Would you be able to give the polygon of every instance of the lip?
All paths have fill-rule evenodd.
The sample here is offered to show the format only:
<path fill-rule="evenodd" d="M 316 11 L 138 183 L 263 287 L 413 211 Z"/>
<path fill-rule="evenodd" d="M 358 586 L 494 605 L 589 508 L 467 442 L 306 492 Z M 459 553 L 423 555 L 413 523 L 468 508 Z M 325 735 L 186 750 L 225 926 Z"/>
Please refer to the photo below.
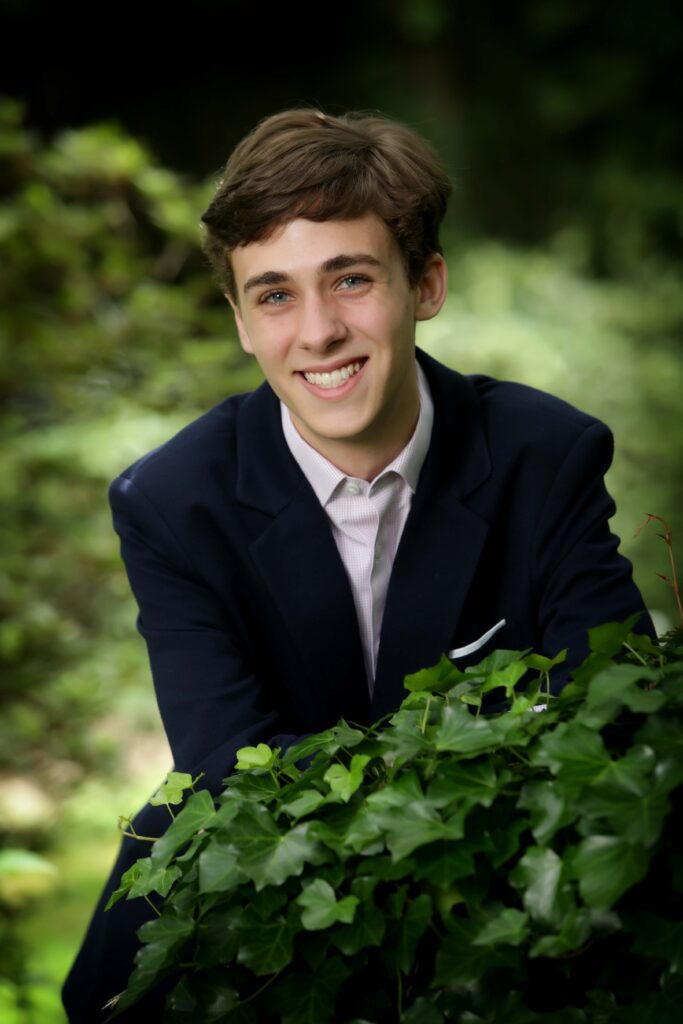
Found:
<path fill-rule="evenodd" d="M 311 369 L 307 368 L 305 372 L 331 372 L 353 362 L 361 362 L 361 369 L 335 388 L 323 388 L 306 380 L 303 371 L 298 371 L 298 376 L 304 386 L 309 392 L 318 397 L 329 400 L 344 396 L 354 389 L 364 374 L 365 368 L 369 360 L 367 356 L 356 359 L 347 359 L 343 361 L 329 364 L 323 369 Z"/>

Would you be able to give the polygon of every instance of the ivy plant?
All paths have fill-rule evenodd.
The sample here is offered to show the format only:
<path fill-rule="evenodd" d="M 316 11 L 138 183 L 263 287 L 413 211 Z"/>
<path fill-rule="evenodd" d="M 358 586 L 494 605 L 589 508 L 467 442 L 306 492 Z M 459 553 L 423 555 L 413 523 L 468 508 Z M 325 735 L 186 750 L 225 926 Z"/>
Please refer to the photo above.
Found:
<path fill-rule="evenodd" d="M 679 1022 L 683 997 L 683 846 L 676 822 L 683 782 L 683 638 L 680 632 L 657 644 L 631 631 L 634 621 L 607 624 L 589 632 L 591 653 L 558 697 L 549 695 L 548 679 L 556 663 L 531 652 L 499 650 L 462 672 L 447 659 L 406 679 L 407 695 L 397 712 L 369 728 L 343 722 L 282 752 L 262 744 L 243 750 L 217 801 L 190 776 L 173 774 L 155 799 L 160 803 L 182 804 L 165 832 L 124 876 L 112 900 L 146 898 L 157 912 L 138 932 L 143 943 L 126 990 L 112 1001 L 113 1020 L 174 971 L 178 982 L 167 997 L 164 1021 L 233 1024 L 382 1024 L 386 1022 L 488 1024 L 638 1024 Z M 504 688 L 508 709 L 494 716 L 480 713 L 485 694 Z"/>

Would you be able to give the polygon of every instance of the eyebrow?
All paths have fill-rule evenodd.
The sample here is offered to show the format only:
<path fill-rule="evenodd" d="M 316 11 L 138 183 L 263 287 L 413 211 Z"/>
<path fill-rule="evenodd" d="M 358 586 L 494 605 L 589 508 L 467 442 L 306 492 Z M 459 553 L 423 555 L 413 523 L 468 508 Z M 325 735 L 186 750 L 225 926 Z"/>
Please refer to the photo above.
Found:
<path fill-rule="evenodd" d="M 321 264 L 318 272 L 322 275 L 340 271 L 354 266 L 363 265 L 377 267 L 381 267 L 382 263 L 374 256 L 364 253 L 342 254 L 333 257 Z M 283 284 L 291 280 L 290 276 L 286 272 L 271 270 L 248 278 L 244 285 L 244 294 L 251 289 L 261 286 L 267 286 Z"/>

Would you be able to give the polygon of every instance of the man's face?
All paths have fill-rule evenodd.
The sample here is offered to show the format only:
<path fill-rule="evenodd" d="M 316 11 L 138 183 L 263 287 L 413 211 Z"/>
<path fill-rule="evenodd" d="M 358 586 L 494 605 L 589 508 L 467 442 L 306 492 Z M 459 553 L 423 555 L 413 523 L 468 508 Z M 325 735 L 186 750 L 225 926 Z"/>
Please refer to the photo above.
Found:
<path fill-rule="evenodd" d="M 414 288 L 410 286 L 398 246 L 385 224 L 373 213 L 354 220 L 315 222 L 299 218 L 288 222 L 263 241 L 237 247 L 231 254 L 238 303 L 232 303 L 242 347 L 256 358 L 272 389 L 290 410 L 296 430 L 310 444 L 346 472 L 362 475 L 352 467 L 364 464 L 375 473 L 395 457 L 408 440 L 417 420 L 419 404 L 414 355 L 415 321 L 435 315 L 445 296 L 445 266 L 440 256 L 431 256 L 423 281 Z"/>

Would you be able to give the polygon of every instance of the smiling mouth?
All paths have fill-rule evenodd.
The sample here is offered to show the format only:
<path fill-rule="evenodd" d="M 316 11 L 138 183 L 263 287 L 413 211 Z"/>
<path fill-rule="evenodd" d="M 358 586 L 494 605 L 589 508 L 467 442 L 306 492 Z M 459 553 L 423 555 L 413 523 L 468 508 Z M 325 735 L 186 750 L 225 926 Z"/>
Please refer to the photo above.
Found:
<path fill-rule="evenodd" d="M 302 371 L 302 374 L 308 383 L 312 384 L 324 389 L 328 389 L 337 388 L 360 371 L 366 360 L 364 357 L 362 360 L 351 362 L 343 366 L 330 371 L 316 372 Z"/>

